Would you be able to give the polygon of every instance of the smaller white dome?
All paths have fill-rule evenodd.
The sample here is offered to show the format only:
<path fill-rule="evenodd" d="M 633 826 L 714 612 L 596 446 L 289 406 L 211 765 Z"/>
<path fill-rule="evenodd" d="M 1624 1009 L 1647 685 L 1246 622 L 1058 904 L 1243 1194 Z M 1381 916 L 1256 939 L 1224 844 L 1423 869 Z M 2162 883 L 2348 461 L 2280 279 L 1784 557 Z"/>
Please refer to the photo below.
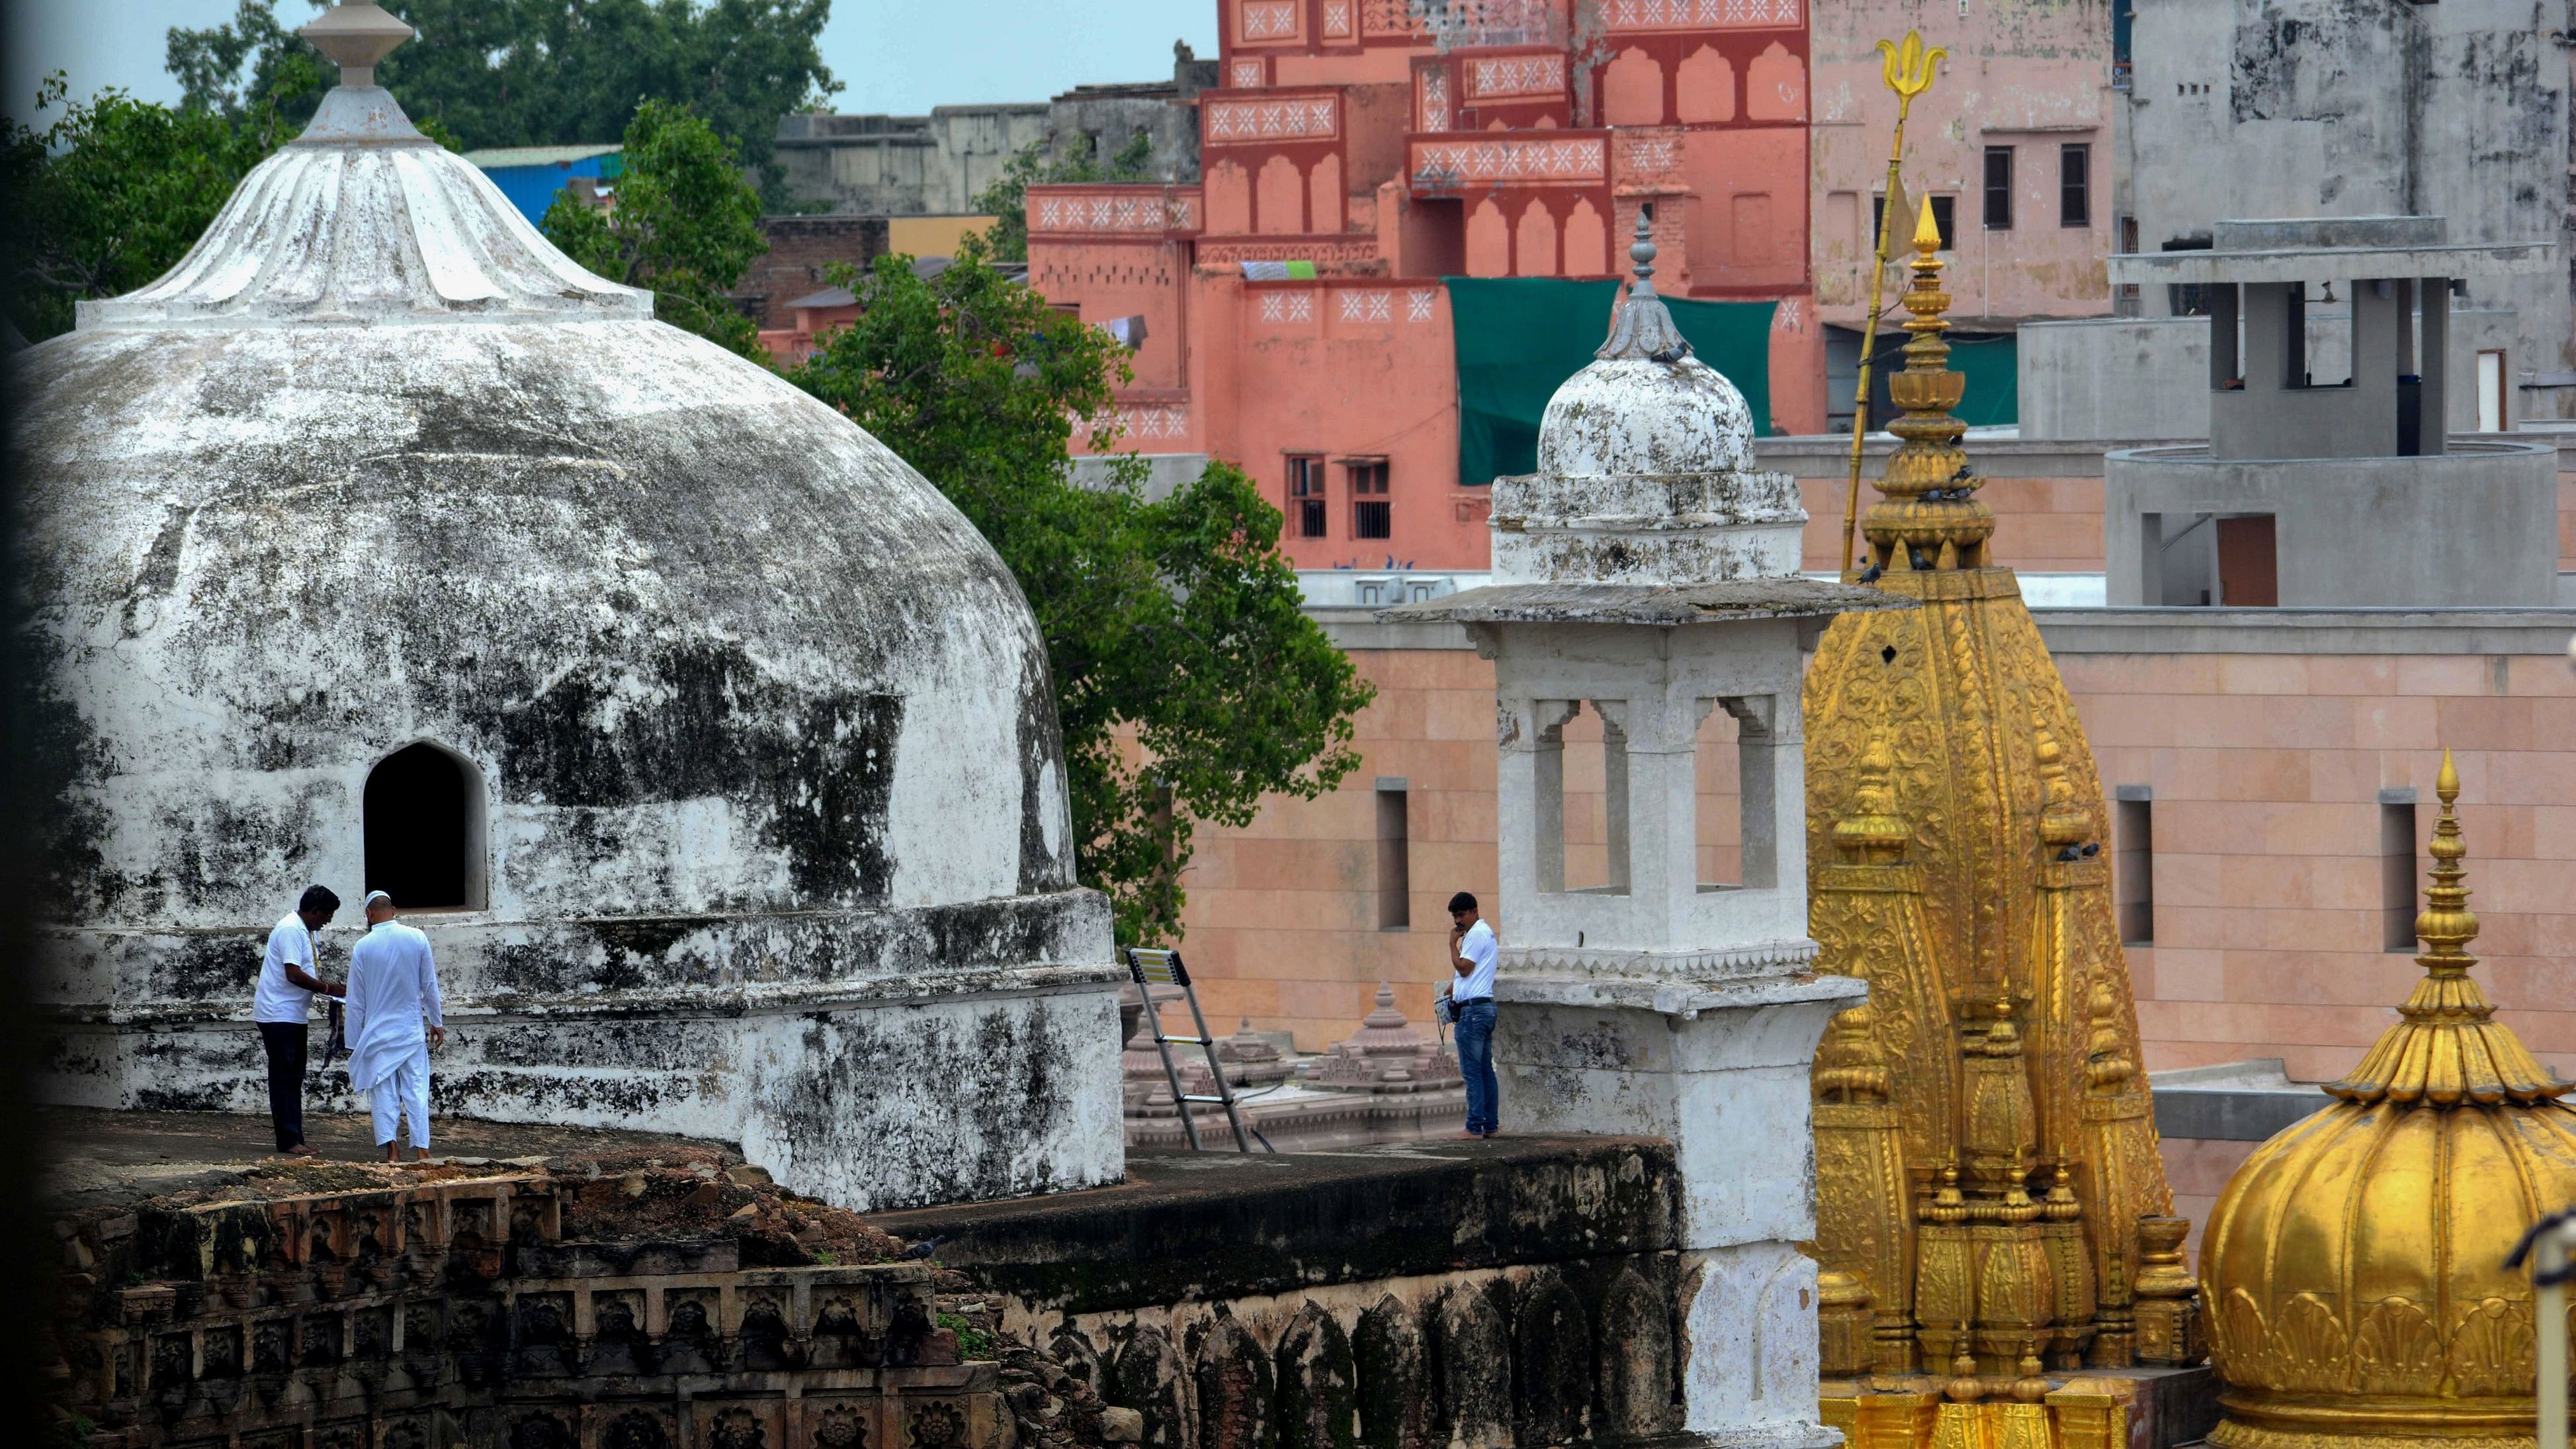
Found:
<path fill-rule="evenodd" d="M 1560 387 L 1545 408 L 1537 451 L 1537 472 L 1567 478 L 1731 473 L 1754 467 L 1752 420 L 1744 396 L 1724 375 L 1686 353 L 1665 362 L 1646 356 L 1607 356 L 1588 365 Z"/>

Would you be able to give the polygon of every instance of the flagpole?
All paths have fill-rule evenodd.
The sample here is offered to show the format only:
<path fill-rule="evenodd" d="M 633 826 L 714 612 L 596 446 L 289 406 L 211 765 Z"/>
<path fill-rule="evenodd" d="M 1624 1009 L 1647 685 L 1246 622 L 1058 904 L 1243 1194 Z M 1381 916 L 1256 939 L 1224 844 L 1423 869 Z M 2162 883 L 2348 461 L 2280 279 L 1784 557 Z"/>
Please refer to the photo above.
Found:
<path fill-rule="evenodd" d="M 1910 29 L 1902 43 L 1880 40 L 1875 47 L 1882 55 L 1883 82 L 1899 97 L 1899 111 L 1892 142 L 1887 188 L 1880 212 L 1859 363 L 1844 522 L 1841 571 L 1847 582 L 1853 577 L 1858 496 L 1868 419 L 1876 332 L 1893 228 L 1899 223 L 1897 202 L 1904 134 L 1911 101 L 1930 87 L 1938 62 L 1947 57 L 1945 48 L 1924 48 L 1919 32 Z"/>

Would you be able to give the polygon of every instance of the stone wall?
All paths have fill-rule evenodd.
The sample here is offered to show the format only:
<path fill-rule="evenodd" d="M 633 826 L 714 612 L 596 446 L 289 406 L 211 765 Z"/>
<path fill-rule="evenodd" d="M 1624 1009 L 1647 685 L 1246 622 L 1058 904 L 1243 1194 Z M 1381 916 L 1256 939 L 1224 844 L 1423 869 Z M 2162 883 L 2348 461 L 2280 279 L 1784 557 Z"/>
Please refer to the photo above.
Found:
<path fill-rule="evenodd" d="M 1347 1449 L 1355 1443 L 1387 1449 L 1636 1442 L 1680 1425 L 1682 1256 L 1674 1250 L 1678 1177 L 1668 1145 L 1638 1138 L 1528 1138 L 1301 1157 L 1139 1158 L 1125 1187 L 1070 1197 L 892 1214 L 874 1221 L 905 1236 L 939 1239 L 941 1260 L 1000 1295 L 1002 1325 L 1094 1384 L 1107 1402 L 1141 1412 L 1143 1443 L 1157 1449 Z"/>
<path fill-rule="evenodd" d="M 942 1325 L 928 1263 L 815 1265 L 792 1243 L 698 1231 L 585 1241 L 565 1231 L 591 1198 L 619 1205 L 646 1199 L 646 1179 L 674 1175 L 658 1171 L 585 1178 L 525 1170 L 386 1183 L 359 1190 L 92 1210 L 62 1220 L 60 1407 L 89 1422 L 88 1449 L 305 1445 L 325 1449 L 977 1449 L 1012 1442 L 995 1363 L 963 1361 L 957 1332 Z M 678 1171 L 705 1204 L 755 1195 L 703 1160 Z"/>

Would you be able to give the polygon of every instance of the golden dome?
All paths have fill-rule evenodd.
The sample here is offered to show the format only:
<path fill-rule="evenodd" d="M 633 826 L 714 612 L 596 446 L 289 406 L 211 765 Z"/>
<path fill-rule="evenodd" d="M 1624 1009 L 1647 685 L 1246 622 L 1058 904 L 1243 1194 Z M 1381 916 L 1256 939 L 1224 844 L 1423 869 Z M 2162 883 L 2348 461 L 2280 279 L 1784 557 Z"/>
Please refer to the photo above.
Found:
<path fill-rule="evenodd" d="M 2575 1089 L 2542 1070 L 2467 974 L 2478 920 L 2466 908 L 2457 775 L 2446 750 L 2436 786 L 2443 806 L 2431 845 L 2433 881 L 2417 925 L 2426 975 L 2382 1039 L 2347 1078 L 2324 1089 L 2340 1101 L 2264 1143 L 2229 1180 L 2202 1243 L 2201 1278 L 2225 1419 L 2210 1442 L 2238 1449 L 2391 1449 L 2408 1445 L 2530 1445 L 2535 1441 L 2533 1292 L 2526 1272 L 2504 1264 L 2535 1219 L 2576 1202 L 2576 1110 L 2555 1099 Z"/>

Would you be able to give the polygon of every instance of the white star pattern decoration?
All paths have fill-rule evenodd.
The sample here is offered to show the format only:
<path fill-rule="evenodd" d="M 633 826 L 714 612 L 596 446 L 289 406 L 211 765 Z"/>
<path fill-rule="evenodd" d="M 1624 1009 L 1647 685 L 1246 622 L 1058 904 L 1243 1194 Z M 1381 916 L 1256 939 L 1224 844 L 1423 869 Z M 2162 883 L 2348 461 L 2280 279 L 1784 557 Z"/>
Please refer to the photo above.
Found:
<path fill-rule="evenodd" d="M 1801 0 L 1613 0 L 1608 18 L 1611 29 L 1748 28 L 1793 27 L 1801 23 Z"/>
<path fill-rule="evenodd" d="M 1285 296 L 1277 292 L 1270 292 L 1262 295 L 1260 312 L 1261 320 L 1268 322 L 1279 322 L 1285 319 Z"/>
<path fill-rule="evenodd" d="M 1270 3 L 1247 3 L 1242 8 L 1242 33 L 1247 40 L 1292 37 L 1296 27 L 1295 5 L 1287 3 Z"/>
<path fill-rule="evenodd" d="M 1237 142 L 1258 139 L 1329 139 L 1337 133 L 1336 99 L 1325 96 L 1281 101 L 1243 101 L 1211 103 L 1205 111 L 1205 138 L 1214 142 Z"/>
<path fill-rule="evenodd" d="M 1416 290 L 1407 294 L 1407 322 L 1426 322 L 1432 320 L 1436 294 L 1426 290 Z"/>
<path fill-rule="evenodd" d="M 1233 63 L 1232 84 L 1239 88 L 1259 88 L 1263 83 L 1263 63 L 1257 59 L 1239 59 Z"/>
<path fill-rule="evenodd" d="M 1562 88 L 1562 57 L 1553 55 L 1477 59 L 1470 64 L 1470 93 L 1480 98 L 1553 93 Z"/>
<path fill-rule="evenodd" d="M 1450 114 L 1447 75 L 1446 69 L 1435 67 L 1422 72 L 1422 129 L 1431 132 L 1447 131 L 1450 127 Z"/>
<path fill-rule="evenodd" d="M 1547 141 L 1487 140 L 1470 143 L 1427 144 L 1421 147 L 1422 164 L 1413 168 L 1416 175 L 1432 169 L 1480 180 L 1580 181 L 1601 179 L 1604 163 L 1602 143 L 1596 138 Z"/>
<path fill-rule="evenodd" d="M 1797 333 L 1801 327 L 1801 299 L 1795 295 L 1780 299 L 1777 305 L 1773 326 L 1774 331 Z"/>
<path fill-rule="evenodd" d="M 1288 320 L 1294 322 L 1308 322 L 1313 320 L 1312 294 L 1300 291 L 1288 295 Z"/>
<path fill-rule="evenodd" d="M 1327 0 L 1322 13 L 1322 30 L 1325 35 L 1335 37 L 1348 37 L 1351 32 L 1351 13 L 1349 0 Z"/>

